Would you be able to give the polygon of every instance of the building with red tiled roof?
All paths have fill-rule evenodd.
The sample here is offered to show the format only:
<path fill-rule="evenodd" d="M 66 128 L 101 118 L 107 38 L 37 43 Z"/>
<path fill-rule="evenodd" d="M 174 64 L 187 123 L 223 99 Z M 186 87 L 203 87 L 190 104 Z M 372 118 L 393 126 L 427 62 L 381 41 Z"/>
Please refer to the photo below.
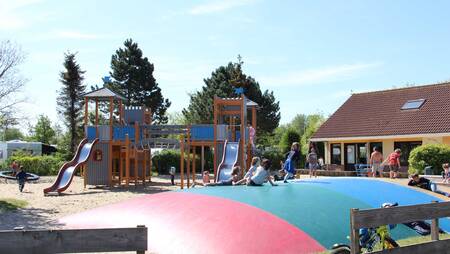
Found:
<path fill-rule="evenodd" d="M 406 168 L 408 155 L 413 148 L 422 144 L 437 143 L 450 144 L 450 83 L 437 84 L 354 94 L 327 120 L 311 138 L 310 142 L 324 142 L 324 158 L 326 164 L 332 164 L 341 165 L 348 170 L 353 168 L 355 164 L 367 164 L 371 152 L 375 146 L 379 147 L 385 157 L 396 148 L 402 149 L 401 164 Z"/>

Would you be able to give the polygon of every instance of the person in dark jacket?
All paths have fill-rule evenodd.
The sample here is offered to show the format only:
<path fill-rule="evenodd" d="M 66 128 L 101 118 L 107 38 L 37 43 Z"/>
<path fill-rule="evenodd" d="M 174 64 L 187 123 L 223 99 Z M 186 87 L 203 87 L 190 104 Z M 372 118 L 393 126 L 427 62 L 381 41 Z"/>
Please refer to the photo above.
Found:
<path fill-rule="evenodd" d="M 434 192 L 445 196 L 450 197 L 450 195 L 449 193 L 438 190 L 436 184 L 432 182 L 428 179 L 424 177 L 420 177 L 417 173 L 415 174 L 413 174 L 409 177 L 411 178 L 409 182 L 408 183 L 409 186 L 419 187 L 420 188 Z"/>
<path fill-rule="evenodd" d="M 16 175 L 16 179 L 18 180 L 19 188 L 20 192 L 22 192 L 27 178 L 27 174 L 26 173 L 23 169 L 23 166 L 20 166 L 18 171 Z"/>
<path fill-rule="evenodd" d="M 291 147 L 291 149 L 285 156 L 285 162 L 283 166 L 283 169 L 286 174 L 285 173 L 284 179 L 284 183 L 287 183 L 287 180 L 294 176 L 296 172 L 295 171 L 295 166 L 300 157 L 299 148 L 299 144 L 298 142 L 294 142 Z"/>

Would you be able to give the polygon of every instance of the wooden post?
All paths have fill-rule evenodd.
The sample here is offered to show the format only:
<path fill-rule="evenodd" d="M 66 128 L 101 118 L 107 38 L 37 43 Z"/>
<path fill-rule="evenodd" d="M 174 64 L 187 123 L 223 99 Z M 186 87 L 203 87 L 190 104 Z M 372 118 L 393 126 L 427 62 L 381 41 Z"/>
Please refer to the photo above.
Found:
<path fill-rule="evenodd" d="M 180 169 L 180 186 L 182 190 L 184 187 L 184 135 L 180 135 Z"/>
<path fill-rule="evenodd" d="M 122 149 L 119 145 L 119 185 L 123 184 L 122 183 L 123 171 L 123 161 L 124 163 L 123 159 L 122 154 Z"/>
<path fill-rule="evenodd" d="M 217 169 L 217 131 L 218 117 L 218 113 L 217 96 L 214 96 L 214 101 L 213 110 L 214 114 L 213 125 L 214 132 L 213 147 L 214 151 L 213 158 L 213 163 L 214 179 L 216 179 Z"/>
<path fill-rule="evenodd" d="M 113 119 L 114 103 L 112 96 L 109 101 L 110 103 L 110 119 L 109 123 L 110 127 L 110 134 L 109 132 L 110 139 L 108 140 L 112 141 L 113 139 Z"/>
<path fill-rule="evenodd" d="M 193 155 L 192 172 L 192 183 L 195 183 L 196 177 L 196 147 L 194 147 L 196 146 L 192 147 Z"/>
<path fill-rule="evenodd" d="M 151 182 L 152 172 L 152 157 L 151 148 L 149 145 L 149 182 Z"/>
<path fill-rule="evenodd" d="M 118 108 L 119 112 L 118 111 L 119 115 L 119 125 L 122 124 L 123 116 L 122 108 L 123 106 L 122 100 L 119 100 L 119 110 Z"/>
<path fill-rule="evenodd" d="M 360 209 L 356 209 L 352 208 L 350 212 L 350 230 L 351 238 L 350 240 L 351 254 L 358 254 L 360 253 L 359 238 L 359 229 L 355 228 L 354 227 L 354 213 Z"/>
<path fill-rule="evenodd" d="M 256 132 L 257 123 L 256 108 L 256 106 L 253 106 L 252 109 L 252 126 L 255 130 Z"/>
<path fill-rule="evenodd" d="M 143 150 L 142 157 L 142 184 L 145 185 L 146 180 L 147 164 L 147 152 L 144 148 Z"/>
<path fill-rule="evenodd" d="M 202 145 L 201 148 L 201 172 L 203 175 L 203 172 L 205 169 L 204 165 L 205 167 L 204 152 L 204 145 Z"/>
<path fill-rule="evenodd" d="M 88 97 L 85 97 L 85 108 L 84 123 L 85 127 L 89 126 L 88 125 L 88 101 L 89 101 Z"/>
<path fill-rule="evenodd" d="M 125 179 L 127 188 L 129 186 L 130 168 L 130 142 L 128 134 L 126 134 L 125 137 Z"/>
<path fill-rule="evenodd" d="M 99 136 L 98 129 L 98 101 L 99 100 L 95 99 L 95 118 L 96 134 L 96 138 L 100 137 Z"/>
<path fill-rule="evenodd" d="M 187 168 L 186 173 L 187 171 L 187 188 L 190 188 L 190 176 L 191 158 L 191 149 L 190 142 L 191 144 L 190 135 L 190 129 L 188 126 L 187 139 Z"/>
<path fill-rule="evenodd" d="M 245 148 L 246 139 L 246 134 L 245 111 L 244 113 L 246 100 L 244 95 L 242 93 L 241 98 L 241 105 L 240 124 L 240 147 L 238 151 L 239 154 L 240 152 L 240 164 L 241 168 L 245 168 L 245 153 L 246 147 Z M 241 170 L 240 174 L 242 178 L 243 176 L 243 170 Z"/>
<path fill-rule="evenodd" d="M 433 218 L 431 222 L 431 239 L 432 241 L 436 241 L 439 240 L 439 219 L 437 218 Z M 438 201 L 434 201 L 431 203 L 438 203 Z"/>

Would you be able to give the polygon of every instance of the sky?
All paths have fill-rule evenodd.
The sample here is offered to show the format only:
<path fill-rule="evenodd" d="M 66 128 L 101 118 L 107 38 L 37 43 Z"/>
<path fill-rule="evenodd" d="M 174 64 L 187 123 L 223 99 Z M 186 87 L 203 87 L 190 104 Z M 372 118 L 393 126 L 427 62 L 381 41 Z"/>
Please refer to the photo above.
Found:
<path fill-rule="evenodd" d="M 163 96 L 173 102 L 168 112 L 179 112 L 190 103 L 188 94 L 200 89 L 204 85 L 203 79 L 209 77 L 215 69 L 237 59 L 239 53 L 244 59 L 244 72 L 257 80 L 263 90 L 272 90 L 280 103 L 281 123 L 287 123 L 297 114 L 321 113 L 327 116 L 331 114 L 353 93 L 440 82 L 450 79 L 450 1 L 392 1 L 388 0 L 346 1 L 268 1 L 264 0 L 162 1 L 114 1 L 0 0 L 0 40 L 10 40 L 20 45 L 26 56 L 26 60 L 20 67 L 21 74 L 28 79 L 22 94 L 27 97 L 27 102 L 19 107 L 32 123 L 41 114 L 46 114 L 54 121 L 61 121 L 56 112 L 56 101 L 57 91 L 61 86 L 59 79 L 65 52 L 77 52 L 77 61 L 85 72 L 85 85 L 101 85 L 101 77 L 109 75 L 111 56 L 129 37 L 138 43 L 144 54 L 155 66 L 154 75 L 162 90 Z"/>

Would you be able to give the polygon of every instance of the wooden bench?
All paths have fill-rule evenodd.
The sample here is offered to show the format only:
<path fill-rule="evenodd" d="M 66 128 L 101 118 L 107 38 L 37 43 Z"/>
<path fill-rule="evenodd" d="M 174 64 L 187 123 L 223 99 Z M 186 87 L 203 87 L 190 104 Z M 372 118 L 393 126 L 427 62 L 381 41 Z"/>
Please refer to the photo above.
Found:
<path fill-rule="evenodd" d="M 72 229 L 50 230 L 20 230 L 0 231 L 0 253 L 11 253 L 20 254 L 37 253 L 41 254 L 60 253 L 106 252 L 129 251 L 135 251 L 139 254 L 144 254 L 147 249 L 147 227 L 143 226 L 138 226 L 133 228 L 118 228 L 96 229 Z"/>
<path fill-rule="evenodd" d="M 372 228 L 384 225 L 405 223 L 417 221 L 432 220 L 431 229 L 431 242 L 407 246 L 375 252 L 372 253 L 384 254 L 405 253 L 411 254 L 426 253 L 450 253 L 450 239 L 444 240 L 439 240 L 439 223 L 438 218 L 450 217 L 450 202 L 434 202 L 430 204 L 415 205 L 373 209 L 363 210 L 355 209 L 351 209 L 350 218 L 351 242 L 351 253 L 353 254 L 360 253 L 359 238 L 359 229 L 364 228 Z"/>

